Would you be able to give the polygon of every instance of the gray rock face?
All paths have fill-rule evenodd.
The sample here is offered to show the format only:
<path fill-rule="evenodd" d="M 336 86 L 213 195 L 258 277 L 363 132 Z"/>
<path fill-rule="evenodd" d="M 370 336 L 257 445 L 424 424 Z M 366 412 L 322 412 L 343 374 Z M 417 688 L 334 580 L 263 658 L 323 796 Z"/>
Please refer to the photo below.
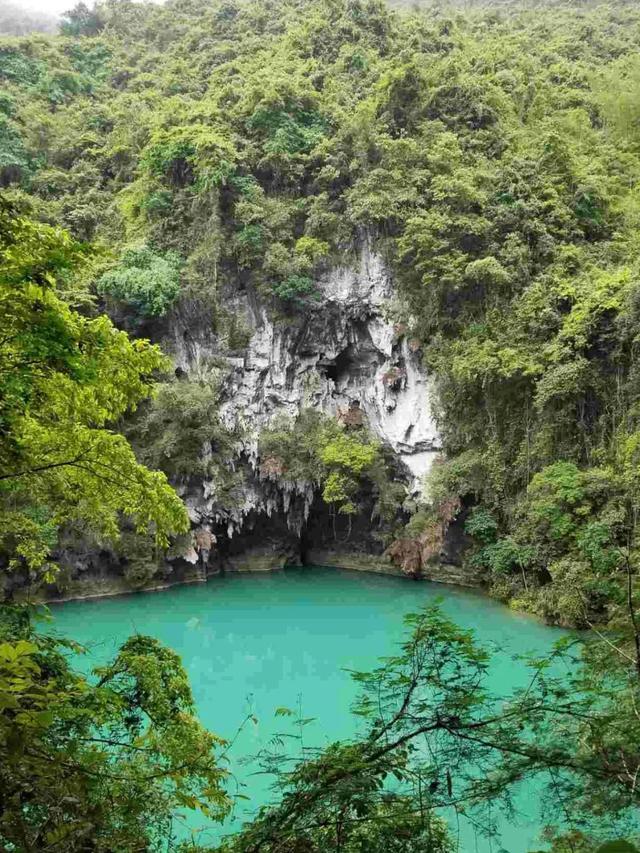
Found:
<path fill-rule="evenodd" d="M 174 357 L 177 372 L 193 379 L 221 382 L 220 419 L 229 428 L 239 427 L 239 441 L 228 464 L 241 475 L 233 488 L 197 474 L 175 485 L 189 511 L 193 532 L 174 548 L 145 587 L 202 579 L 215 570 L 260 571 L 306 562 L 325 562 L 373 571 L 398 572 L 383 554 L 384 547 L 378 520 L 373 517 L 375 494 L 364 491 L 359 498 L 362 513 L 353 519 L 332 516 L 320 498 L 316 483 L 290 481 L 261 471 L 258 456 L 259 434 L 283 415 L 293 419 L 304 409 L 313 408 L 352 424 L 365 424 L 382 443 L 394 479 L 406 486 L 407 496 L 420 494 L 424 476 L 441 447 L 432 409 L 433 387 L 421 364 L 421 353 L 390 314 L 394 297 L 393 281 L 380 255 L 364 244 L 349 263 L 328 270 L 316 284 L 321 297 L 307 307 L 276 318 L 252 289 L 241 290 L 241 282 L 218 300 L 246 331 L 246 347 L 230 352 L 228 343 L 218 338 L 210 318 L 196 299 L 184 300 L 159 328 L 149 330 Z M 69 586 L 46 592 L 52 597 L 127 591 L 126 561 L 110 550 L 83 557 L 72 548 L 64 559 Z"/>
<path fill-rule="evenodd" d="M 364 484 L 359 497 L 360 514 L 349 518 L 331 513 L 322 500 L 317 483 L 290 481 L 262 470 L 258 456 L 259 434 L 283 416 L 292 420 L 305 409 L 313 408 L 353 425 L 364 424 L 382 442 L 387 466 L 394 479 L 405 486 L 407 497 L 420 495 L 426 473 L 441 449 L 432 407 L 434 391 L 415 344 L 393 318 L 394 284 L 382 257 L 365 244 L 345 264 L 330 269 L 316 282 L 320 299 L 278 318 L 252 289 L 236 282 L 230 292 L 221 294 L 219 302 L 238 322 L 246 345 L 235 350 L 217 337 L 207 294 L 185 300 L 161 324 L 147 330 L 174 358 L 177 374 L 217 385 L 221 389 L 219 416 L 224 424 L 241 436 L 227 464 L 239 476 L 224 476 L 222 482 L 196 474 L 174 485 L 187 506 L 192 525 L 191 532 L 177 541 L 148 579 L 131 576 L 129 562 L 115 550 L 73 544 L 59 554 L 65 580 L 41 592 L 45 598 L 69 598 L 125 592 L 133 588 L 152 588 L 203 580 L 216 571 L 266 571 L 292 564 L 317 563 L 392 574 L 401 572 L 385 554 L 384 531 L 374 509 L 377 498 L 374 488 Z M 19 578 L 12 593 L 20 594 L 28 586 L 29 578 Z M 398 521 L 408 520 L 403 507 L 398 505 Z"/>
<path fill-rule="evenodd" d="M 342 418 L 352 409 L 360 408 L 371 431 L 397 453 L 418 481 L 426 472 L 439 447 L 438 435 L 432 412 L 430 383 L 421 366 L 419 354 L 387 315 L 394 292 L 392 281 L 379 255 L 364 247 L 359 254 L 357 266 L 336 268 L 321 279 L 318 286 L 321 296 L 320 302 L 298 321 L 288 326 L 274 325 L 262 307 L 252 317 L 254 331 L 243 363 L 236 366 L 228 387 L 229 396 L 221 410 L 227 423 L 240 422 L 253 431 L 268 425 L 277 414 L 297 415 L 303 407 L 313 407 Z"/>
<path fill-rule="evenodd" d="M 410 493 L 420 493 L 423 479 L 441 446 L 432 410 L 433 391 L 430 380 L 422 367 L 420 351 L 389 315 L 394 294 L 393 282 L 381 257 L 365 244 L 355 256 L 353 265 L 332 268 L 317 283 L 321 299 L 293 316 L 275 319 L 253 293 L 236 295 L 233 309 L 252 332 L 246 351 L 227 359 L 220 415 L 226 427 L 241 427 L 244 438 L 238 450 L 238 464 L 245 466 L 245 485 L 234 507 L 220 505 L 215 482 L 192 483 L 182 491 L 194 524 L 215 531 L 219 539 L 235 537 L 244 527 L 255 525 L 257 515 L 272 519 L 283 513 L 290 529 L 298 535 L 307 519 L 314 497 L 313 483 L 275 482 L 261 477 L 256 465 L 259 433 L 283 415 L 293 418 L 306 408 L 313 408 L 347 421 L 363 423 L 395 454 Z M 195 334 L 175 333 L 175 354 L 180 370 L 196 376 L 215 352 L 215 342 Z"/>

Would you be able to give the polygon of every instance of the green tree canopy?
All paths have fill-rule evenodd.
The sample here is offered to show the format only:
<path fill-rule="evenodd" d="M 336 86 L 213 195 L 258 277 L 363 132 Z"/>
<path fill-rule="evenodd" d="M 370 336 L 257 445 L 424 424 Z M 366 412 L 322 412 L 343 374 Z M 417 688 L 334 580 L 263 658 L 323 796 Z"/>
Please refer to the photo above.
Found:
<path fill-rule="evenodd" d="M 117 538 L 121 518 L 129 518 L 140 532 L 152 532 L 159 544 L 166 544 L 170 534 L 187 530 L 186 511 L 163 475 L 140 466 L 126 440 L 113 429 L 114 422 L 153 391 L 153 373 L 167 364 L 159 349 L 144 341 L 132 341 L 105 317 L 87 319 L 61 298 L 60 285 L 86 251 L 63 231 L 33 222 L 4 205 L 0 211 L 0 313 L 4 320 L 0 350 L 0 501 L 2 521 L 1 545 L 11 567 L 25 566 L 30 570 L 51 569 L 50 560 L 59 527 L 76 524 L 93 530 L 98 537 Z"/>
<path fill-rule="evenodd" d="M 6 850 L 97 851 L 165 850 L 172 839 L 178 809 L 195 809 L 215 820 L 223 818 L 230 806 L 224 787 L 226 774 L 220 765 L 224 742 L 202 728 L 196 719 L 189 683 L 177 655 L 149 637 L 133 636 L 121 647 L 114 660 L 88 677 L 72 669 L 67 656 L 83 651 L 76 646 L 33 630 L 28 610 L 1 607 L 0 618 L 0 844 Z"/>

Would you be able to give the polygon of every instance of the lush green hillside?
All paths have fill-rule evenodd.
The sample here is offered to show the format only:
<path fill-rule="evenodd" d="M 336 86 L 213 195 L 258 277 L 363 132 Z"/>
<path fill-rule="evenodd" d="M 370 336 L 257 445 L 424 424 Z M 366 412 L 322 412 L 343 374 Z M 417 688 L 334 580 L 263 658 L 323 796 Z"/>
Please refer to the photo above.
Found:
<path fill-rule="evenodd" d="M 459 502 L 473 509 L 466 526 L 477 544 L 470 560 L 491 578 L 495 591 L 554 619 L 581 624 L 605 617 L 635 546 L 638 381 L 636 364 L 638 179 L 639 157 L 640 14 L 633 5 L 556 4 L 528 11 L 503 3 L 499 8 L 392 13 L 379 2 L 243 3 L 172 2 L 162 7 L 113 2 L 67 20 L 68 37 L 5 40 L 0 47 L 3 126 L 0 179 L 9 197 L 30 203 L 37 216 L 101 247 L 90 277 L 92 290 L 114 310 L 125 304 L 130 329 L 161 316 L 183 296 L 194 293 L 222 337 L 238 333 L 216 295 L 222 289 L 255 286 L 285 319 L 314 297 L 314 275 L 365 233 L 372 234 L 396 272 L 399 294 L 398 317 L 424 346 L 426 362 L 437 378 L 447 462 L 437 470 L 434 508 L 421 511 L 401 542 L 425 538 Z"/>

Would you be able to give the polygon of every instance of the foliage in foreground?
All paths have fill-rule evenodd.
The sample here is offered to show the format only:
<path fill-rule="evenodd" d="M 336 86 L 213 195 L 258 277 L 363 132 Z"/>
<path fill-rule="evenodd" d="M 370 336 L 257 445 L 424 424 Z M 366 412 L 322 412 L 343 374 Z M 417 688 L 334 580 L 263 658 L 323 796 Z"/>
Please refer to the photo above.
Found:
<path fill-rule="evenodd" d="M 636 657 L 608 641 L 593 640 L 586 645 L 581 662 L 574 641 L 563 640 L 550 657 L 519 662 L 528 675 L 510 696 L 496 695 L 487 687 L 491 656 L 475 644 L 471 632 L 460 630 L 435 607 L 407 617 L 409 635 L 399 651 L 371 672 L 353 674 L 361 689 L 353 710 L 363 723 L 358 739 L 329 745 L 325 750 L 303 749 L 302 759 L 291 767 L 291 758 L 277 741 L 259 756 L 261 770 L 275 774 L 278 800 L 221 849 L 228 853 L 283 853 L 287 851 L 394 850 L 387 821 L 399 820 L 395 828 L 398 849 L 408 852 L 419 837 L 425 851 L 449 850 L 451 844 L 436 814 L 442 808 L 467 816 L 482 834 L 493 835 L 496 813 L 503 809 L 509 816 L 521 784 L 534 785 L 557 850 L 574 850 L 595 851 L 601 843 L 635 830 L 640 802 L 636 781 L 640 766 L 640 725 L 637 710 L 640 694 Z M 412 815 L 411 841 L 402 846 L 402 825 Z M 372 834 L 371 847 L 366 844 L 367 827 Z"/>
<path fill-rule="evenodd" d="M 79 525 L 99 537 L 117 539 L 123 515 L 141 532 L 153 535 L 160 546 L 166 544 L 170 534 L 188 529 L 185 509 L 163 474 L 139 465 L 127 441 L 110 426 L 152 392 L 154 373 L 167 363 L 159 349 L 142 340 L 131 341 L 125 333 L 117 330 L 105 315 L 89 320 L 63 300 L 62 286 L 81 259 L 84 249 L 63 231 L 31 221 L 4 204 L 0 209 L 0 315 L 3 321 L 0 342 L 0 546 L 10 569 L 23 568 L 53 578 L 52 555 L 60 528 Z"/>
<path fill-rule="evenodd" d="M 319 749 L 304 747 L 298 759 L 275 737 L 258 756 L 260 771 L 275 775 L 276 803 L 263 808 L 256 819 L 217 848 L 220 853 L 320 853 L 326 851 L 357 853 L 448 853 L 455 847 L 438 812 L 444 808 L 465 816 L 482 832 L 493 835 L 495 816 L 501 809 L 510 814 L 513 795 L 523 783 L 546 787 L 545 813 L 555 850 L 595 851 L 600 843 L 621 836 L 637 819 L 639 805 L 636 779 L 640 766 L 639 684 L 635 658 L 609 639 L 589 641 L 579 662 L 573 641 L 563 641 L 549 658 L 528 660 L 529 676 L 511 696 L 492 694 L 487 685 L 491 656 L 476 645 L 470 632 L 459 629 L 434 606 L 407 618 L 408 636 L 396 654 L 371 671 L 352 674 L 361 689 L 353 711 L 361 719 L 358 737 Z M 15 850 L 164 850 L 173 837 L 178 808 L 197 809 L 208 819 L 221 820 L 230 807 L 222 764 L 227 745 L 198 725 L 186 675 L 177 656 L 149 637 L 130 637 L 111 663 L 97 668 L 90 678 L 72 668 L 68 657 L 81 651 L 76 645 L 33 630 L 28 609 L 3 608 L 0 624 L 0 842 Z"/>
<path fill-rule="evenodd" d="M 195 809 L 215 820 L 223 818 L 230 806 L 224 788 L 225 772 L 220 766 L 224 742 L 202 728 L 195 716 L 191 690 L 178 656 L 150 637 L 134 636 L 125 642 L 112 662 L 95 670 L 91 678 L 81 674 L 70 665 L 68 656 L 82 651 L 76 644 L 34 631 L 28 610 L 3 608 L 0 612 L 0 846 L 7 851 L 144 851 L 167 850 L 180 808 Z"/>
<path fill-rule="evenodd" d="M 118 331 L 105 315 L 92 320 L 70 305 L 86 295 L 76 288 L 73 273 L 85 258 L 87 250 L 62 230 L 34 222 L 3 201 L 0 207 L 0 476 L 0 543 L 2 580 L 11 582 L 6 569 L 52 578 L 56 576 L 55 553 L 58 531 L 77 529 L 114 541 L 125 522 L 157 545 L 167 545 L 169 535 L 189 529 L 185 509 L 165 477 L 140 465 L 126 439 L 112 428 L 115 421 L 153 392 L 153 375 L 167 363 L 159 348 Z M 190 687 L 178 656 L 150 637 L 134 636 L 124 644 L 113 661 L 87 677 L 73 669 L 67 657 L 81 650 L 74 644 L 35 632 L 28 609 L 3 607 L 0 611 L 0 848 L 8 851 L 165 850 L 182 807 L 220 820 L 229 808 L 220 761 L 223 742 L 202 728 L 196 717 Z"/>
<path fill-rule="evenodd" d="M 277 736 L 258 755 L 260 770 L 275 776 L 276 803 L 264 807 L 252 822 L 217 848 L 220 853 L 345 852 L 447 853 L 455 847 L 437 811 L 445 808 L 463 814 L 491 837 L 497 812 L 508 813 L 522 783 L 546 786 L 545 813 L 555 850 L 595 851 L 600 843 L 620 836 L 637 821 L 640 747 L 638 659 L 612 640 L 590 640 L 578 661 L 573 641 L 563 641 L 550 657 L 528 661 L 529 677 L 509 696 L 492 694 L 487 685 L 491 656 L 476 645 L 470 632 L 459 629 L 434 606 L 406 618 L 409 634 L 397 653 L 371 671 L 352 674 L 361 689 L 353 711 L 361 719 L 358 737 L 319 749 L 301 746 L 300 758 L 293 757 Z M 197 809 L 206 817 L 220 821 L 231 806 L 225 788 L 224 743 L 197 724 L 187 678 L 176 655 L 149 637 L 134 636 L 124 644 L 113 661 L 87 677 L 72 669 L 67 655 L 80 651 L 77 646 L 33 630 L 28 609 L 3 608 L 0 641 L 0 840 L 12 850 L 40 850 L 161 850 L 171 843 L 178 808 Z"/>

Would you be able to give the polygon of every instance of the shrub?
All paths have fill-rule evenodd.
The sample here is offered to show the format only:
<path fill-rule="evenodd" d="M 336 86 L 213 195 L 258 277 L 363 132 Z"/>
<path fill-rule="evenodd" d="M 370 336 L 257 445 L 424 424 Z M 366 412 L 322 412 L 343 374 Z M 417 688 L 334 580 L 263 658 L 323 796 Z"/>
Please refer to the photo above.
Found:
<path fill-rule="evenodd" d="M 12 183 L 19 182 L 30 170 L 32 165 L 31 158 L 26 150 L 21 136 L 14 123 L 8 120 L 0 114 L 0 186 L 7 186 Z"/>
<path fill-rule="evenodd" d="M 340 468 L 358 475 L 373 464 L 378 454 L 378 445 L 371 443 L 367 443 L 359 436 L 350 435 L 344 432 L 340 432 L 324 445 L 320 450 L 319 456 L 324 465 L 330 468 Z"/>
<path fill-rule="evenodd" d="M 179 279 L 183 261 L 175 252 L 168 252 L 163 255 L 156 252 L 146 246 L 126 250 L 122 253 L 119 265 L 101 276 L 97 283 L 98 294 L 131 304 L 143 315 L 154 316 L 164 315 L 174 302 L 179 292 Z"/>
<path fill-rule="evenodd" d="M 283 281 L 272 284 L 271 288 L 274 295 L 285 302 L 294 303 L 302 303 L 308 297 L 318 300 L 320 295 L 313 281 L 309 278 L 305 276 L 295 275 L 291 275 Z"/>
<path fill-rule="evenodd" d="M 379 510 L 385 509 L 391 495 L 389 479 L 379 445 L 371 439 L 366 430 L 348 431 L 336 419 L 305 409 L 294 423 L 281 422 L 261 435 L 259 449 L 263 464 L 261 469 L 264 475 L 291 481 L 305 481 L 320 485 L 324 502 L 343 514 L 351 515 L 357 512 L 355 499 L 364 479 L 372 483 L 378 499 Z"/>
<path fill-rule="evenodd" d="M 218 389 L 210 384 L 182 379 L 160 385 L 155 398 L 142 409 L 127 428 L 127 433 L 133 444 L 140 459 L 153 468 L 159 468 L 171 477 L 200 474 L 210 475 L 212 467 L 233 456 L 233 435 L 220 425 L 218 418 Z M 208 442 L 214 454 L 204 452 Z"/>
<path fill-rule="evenodd" d="M 471 513 L 465 524 L 465 531 L 470 535 L 485 544 L 489 544 L 496 541 L 498 530 L 498 525 L 494 516 L 487 510 L 483 507 L 476 507 Z"/>
<path fill-rule="evenodd" d="M 198 179 L 200 190 L 224 184 L 232 173 L 235 152 L 228 140 L 212 129 L 202 124 L 195 124 L 187 126 L 156 130 L 142 156 L 142 163 L 151 175 L 163 179 L 176 188 L 188 186 Z"/>

